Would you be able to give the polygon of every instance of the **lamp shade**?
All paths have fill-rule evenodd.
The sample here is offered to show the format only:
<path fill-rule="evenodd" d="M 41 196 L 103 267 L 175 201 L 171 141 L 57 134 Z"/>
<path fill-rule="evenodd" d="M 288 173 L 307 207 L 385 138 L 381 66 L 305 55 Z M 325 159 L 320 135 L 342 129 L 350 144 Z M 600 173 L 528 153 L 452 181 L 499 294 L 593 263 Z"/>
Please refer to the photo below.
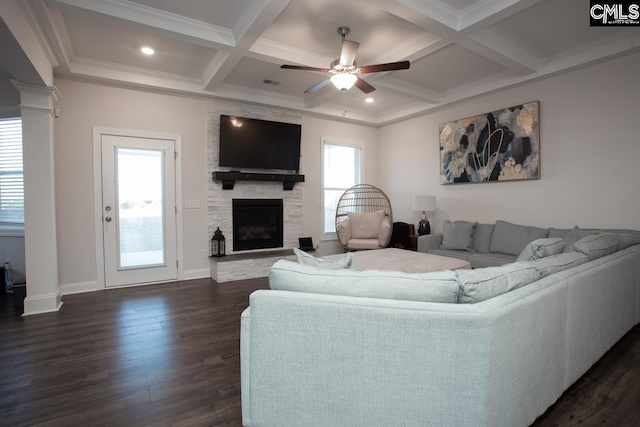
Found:
<path fill-rule="evenodd" d="M 412 201 L 412 207 L 413 211 L 428 212 L 432 212 L 436 210 L 436 200 L 435 196 L 423 195 L 419 195 L 417 196 L 413 196 Z"/>
<path fill-rule="evenodd" d="M 347 90 L 351 88 L 355 83 L 357 79 L 356 75 L 349 73 L 342 72 L 333 75 L 330 79 L 335 86 L 337 88 L 341 90 Z"/>

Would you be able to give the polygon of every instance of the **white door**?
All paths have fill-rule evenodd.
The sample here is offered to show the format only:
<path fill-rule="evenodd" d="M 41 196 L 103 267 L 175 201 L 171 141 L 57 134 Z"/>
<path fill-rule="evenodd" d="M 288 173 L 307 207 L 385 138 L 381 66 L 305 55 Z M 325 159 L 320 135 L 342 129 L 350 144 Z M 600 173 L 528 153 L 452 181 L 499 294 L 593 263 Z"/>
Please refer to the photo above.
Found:
<path fill-rule="evenodd" d="M 107 287 L 177 279 L 176 195 L 175 174 L 175 141 L 159 139 L 106 135 L 101 135 L 102 159 L 102 216 L 104 251 L 105 283 Z"/>

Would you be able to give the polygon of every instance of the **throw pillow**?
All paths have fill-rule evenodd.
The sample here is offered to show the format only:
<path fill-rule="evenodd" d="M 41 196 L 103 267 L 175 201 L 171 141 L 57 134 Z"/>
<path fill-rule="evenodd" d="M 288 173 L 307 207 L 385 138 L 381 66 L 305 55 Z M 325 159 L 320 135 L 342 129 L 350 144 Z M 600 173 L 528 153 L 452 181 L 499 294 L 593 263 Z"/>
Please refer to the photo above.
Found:
<path fill-rule="evenodd" d="M 299 264 L 288 260 L 278 260 L 269 270 L 269 285 L 272 290 L 281 290 L 310 293 L 414 301 L 448 303 L 456 303 L 458 291 L 458 283 L 454 272 L 449 270 L 427 273 L 404 273 L 396 271 L 366 270 L 360 271 L 349 269 L 323 270 L 312 266 Z"/>
<path fill-rule="evenodd" d="M 392 230 L 391 224 L 389 219 L 385 217 L 382 222 L 380 228 L 378 235 L 378 243 L 380 247 L 385 247 L 389 241 Z"/>
<path fill-rule="evenodd" d="M 628 234 L 615 233 L 610 234 L 617 240 L 618 244 L 618 250 L 622 250 L 627 248 L 627 247 L 640 244 L 640 236 Z"/>
<path fill-rule="evenodd" d="M 385 215 L 384 209 L 373 212 L 358 213 L 352 212 L 347 212 L 347 216 L 351 224 L 351 238 L 358 239 L 377 239 L 380 227 Z"/>
<path fill-rule="evenodd" d="M 476 222 L 460 221 L 452 222 L 448 220 L 443 223 L 443 236 L 440 248 L 441 249 L 473 251 L 473 237 L 475 228 L 477 224 Z"/>
<path fill-rule="evenodd" d="M 572 252 L 574 249 L 574 244 L 578 241 L 585 237 L 590 235 L 594 235 L 602 232 L 601 230 L 587 229 L 581 229 L 576 226 L 572 229 L 568 231 L 564 238 L 565 242 L 565 247 L 563 252 Z"/>
<path fill-rule="evenodd" d="M 293 250 L 297 257 L 299 263 L 305 265 L 310 265 L 322 269 L 336 269 L 349 268 L 352 263 L 352 253 L 350 252 L 345 253 L 340 259 L 336 261 L 330 260 L 320 259 L 315 257 L 308 253 L 297 248 L 294 248 Z"/>
<path fill-rule="evenodd" d="M 491 239 L 490 248 L 490 252 L 506 254 L 517 256 L 521 253 L 528 244 L 534 240 L 548 237 L 548 229 L 544 229 L 530 226 L 526 226 L 514 224 L 505 221 L 499 220 L 495 224 Z"/>
<path fill-rule="evenodd" d="M 614 253 L 618 250 L 618 239 L 613 235 L 606 233 L 599 233 L 601 234 L 590 235 L 583 238 L 574 244 L 574 250 L 587 256 L 591 261 L 607 255 Z"/>
<path fill-rule="evenodd" d="M 339 240 L 342 245 L 346 246 L 348 241 L 351 239 L 351 224 L 348 217 L 345 219 L 336 226 L 336 232 Z"/>
<path fill-rule="evenodd" d="M 532 263 L 521 263 L 512 263 L 497 267 L 489 267 L 470 270 L 455 270 L 460 287 L 458 303 L 475 303 L 483 301 L 532 283 L 540 278 L 541 274 Z"/>
<path fill-rule="evenodd" d="M 589 258 L 583 254 L 578 252 L 571 252 L 567 253 L 563 253 L 536 260 L 533 263 L 535 267 L 541 274 L 541 278 L 585 263 L 589 261 Z"/>
<path fill-rule="evenodd" d="M 478 223 L 475 229 L 473 237 L 473 250 L 477 252 L 484 253 L 490 253 L 490 246 L 491 236 L 493 232 L 494 224 L 482 224 Z"/>
<path fill-rule="evenodd" d="M 538 239 L 528 244 L 518 257 L 515 262 L 524 261 L 532 261 L 549 256 L 558 254 L 563 252 L 565 244 L 564 240 L 560 238 L 547 238 L 545 239 Z"/>

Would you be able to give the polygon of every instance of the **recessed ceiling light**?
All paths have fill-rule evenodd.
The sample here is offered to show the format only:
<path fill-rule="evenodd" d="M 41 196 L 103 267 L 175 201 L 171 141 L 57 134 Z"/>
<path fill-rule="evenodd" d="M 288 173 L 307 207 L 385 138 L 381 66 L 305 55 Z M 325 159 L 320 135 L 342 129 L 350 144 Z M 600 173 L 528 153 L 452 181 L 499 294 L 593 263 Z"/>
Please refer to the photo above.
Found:
<path fill-rule="evenodd" d="M 368 103 L 372 103 L 374 102 L 374 98 L 370 97 L 369 97 L 365 99 L 365 102 Z"/>
<path fill-rule="evenodd" d="M 153 55 L 155 52 L 153 48 L 146 46 L 145 46 L 141 48 L 141 52 L 147 55 Z"/>

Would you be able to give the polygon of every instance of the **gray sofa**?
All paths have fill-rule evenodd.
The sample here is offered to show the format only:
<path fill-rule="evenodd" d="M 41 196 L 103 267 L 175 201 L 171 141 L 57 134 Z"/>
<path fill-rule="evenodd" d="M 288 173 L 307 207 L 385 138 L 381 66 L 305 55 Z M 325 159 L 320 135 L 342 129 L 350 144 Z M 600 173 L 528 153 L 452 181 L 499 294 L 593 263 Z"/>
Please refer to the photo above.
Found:
<path fill-rule="evenodd" d="M 241 318 L 242 413 L 244 426 L 476 426 L 509 427 L 530 425 L 640 319 L 640 241 L 637 237 L 597 234 L 575 243 L 569 252 L 495 267 L 417 274 L 375 271 L 327 270 L 280 260 L 270 270 L 270 290 L 255 291 Z"/>
<path fill-rule="evenodd" d="M 473 268 L 477 268 L 502 265 L 514 262 L 528 243 L 541 238 L 561 238 L 565 240 L 565 252 L 571 251 L 574 243 L 586 236 L 602 232 L 623 233 L 640 235 L 637 230 L 599 229 L 582 229 L 575 227 L 571 229 L 543 228 L 514 224 L 499 219 L 495 224 L 484 224 L 467 221 L 445 221 L 442 234 L 418 236 L 417 250 L 421 252 L 467 260 Z"/>

